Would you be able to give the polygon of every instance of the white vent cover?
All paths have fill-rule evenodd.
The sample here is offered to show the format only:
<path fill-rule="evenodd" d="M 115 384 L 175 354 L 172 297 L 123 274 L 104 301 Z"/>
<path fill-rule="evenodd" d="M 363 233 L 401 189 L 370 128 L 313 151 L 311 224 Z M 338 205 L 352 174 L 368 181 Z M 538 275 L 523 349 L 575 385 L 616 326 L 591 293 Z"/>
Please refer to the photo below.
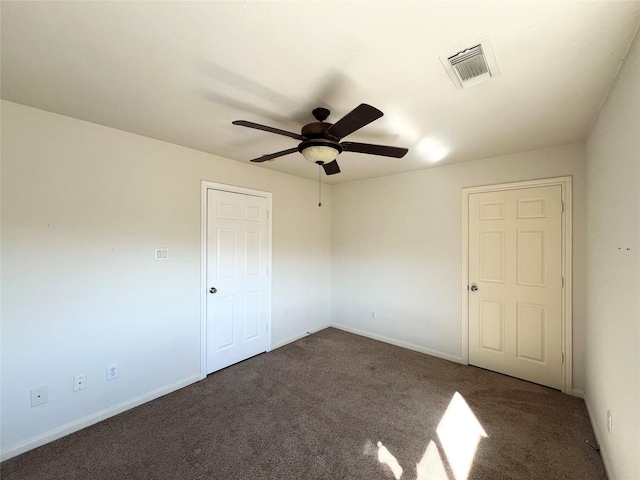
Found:
<path fill-rule="evenodd" d="M 491 78 L 499 75 L 500 73 L 489 37 L 484 37 L 478 41 L 470 43 L 439 57 L 441 62 L 451 79 L 458 89 L 478 84 Z"/>

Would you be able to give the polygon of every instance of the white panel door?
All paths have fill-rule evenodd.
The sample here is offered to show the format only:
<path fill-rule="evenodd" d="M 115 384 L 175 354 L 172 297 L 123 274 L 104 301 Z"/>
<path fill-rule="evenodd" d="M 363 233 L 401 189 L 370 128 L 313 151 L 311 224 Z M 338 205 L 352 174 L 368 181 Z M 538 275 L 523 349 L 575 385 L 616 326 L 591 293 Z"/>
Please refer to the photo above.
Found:
<path fill-rule="evenodd" d="M 548 186 L 475 194 L 469 195 L 469 349 L 469 363 L 481 367 L 558 389 L 562 389 L 562 276 L 561 223 L 562 207 L 560 186 Z"/>
<path fill-rule="evenodd" d="M 269 244 L 267 210 L 268 202 L 266 198 L 211 189 L 207 189 L 207 274 L 207 370 L 208 374 L 268 350 L 269 286 L 268 274 L 269 260 Z"/>

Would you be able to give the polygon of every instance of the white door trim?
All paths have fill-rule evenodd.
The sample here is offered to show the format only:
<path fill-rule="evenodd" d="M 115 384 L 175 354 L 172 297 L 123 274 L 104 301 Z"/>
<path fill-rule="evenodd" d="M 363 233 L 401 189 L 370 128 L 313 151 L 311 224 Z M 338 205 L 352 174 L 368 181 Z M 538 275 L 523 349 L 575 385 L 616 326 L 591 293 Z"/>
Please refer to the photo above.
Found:
<path fill-rule="evenodd" d="M 201 327 L 201 379 L 206 378 L 207 374 L 207 273 L 206 269 L 207 261 L 207 190 L 212 189 L 221 191 L 261 197 L 267 199 L 267 229 L 268 253 L 267 257 L 268 267 L 268 301 L 267 318 L 268 334 L 267 351 L 271 351 L 272 345 L 271 311 L 272 271 L 271 265 L 272 261 L 272 193 L 243 187 L 223 184 L 202 180 L 201 185 L 201 285 L 200 305 Z"/>
<path fill-rule="evenodd" d="M 564 279 L 564 286 L 562 292 L 562 341 L 562 349 L 564 360 L 562 367 L 562 392 L 572 394 L 572 176 L 553 178 L 494 185 L 462 188 L 462 281 L 461 285 L 462 299 L 462 364 L 469 364 L 469 299 L 468 295 L 469 275 L 469 217 L 468 213 L 469 205 L 469 195 L 475 193 L 482 193 L 536 187 L 560 185 L 562 200 L 564 207 L 562 215 L 562 275 Z"/>

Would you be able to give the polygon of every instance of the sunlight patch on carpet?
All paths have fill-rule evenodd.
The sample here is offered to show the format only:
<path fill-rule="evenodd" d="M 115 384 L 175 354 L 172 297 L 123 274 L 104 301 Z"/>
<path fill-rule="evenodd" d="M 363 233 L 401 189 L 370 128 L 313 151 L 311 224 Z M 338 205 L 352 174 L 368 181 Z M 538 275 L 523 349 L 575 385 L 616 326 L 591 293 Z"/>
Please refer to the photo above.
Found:
<path fill-rule="evenodd" d="M 432 439 L 428 445 L 423 456 L 418 464 L 416 464 L 417 480 L 450 480 L 442 460 L 437 445 Z"/>
<path fill-rule="evenodd" d="M 450 467 L 456 480 L 466 480 L 471 469 L 475 454 L 482 437 L 489 437 L 462 396 L 456 391 L 436 430 Z"/>
<path fill-rule="evenodd" d="M 398 480 L 402 477 L 403 470 L 395 456 L 389 452 L 389 450 L 380 442 L 377 443 L 378 448 L 377 457 L 380 464 L 386 465 L 390 469 L 396 480 Z"/>

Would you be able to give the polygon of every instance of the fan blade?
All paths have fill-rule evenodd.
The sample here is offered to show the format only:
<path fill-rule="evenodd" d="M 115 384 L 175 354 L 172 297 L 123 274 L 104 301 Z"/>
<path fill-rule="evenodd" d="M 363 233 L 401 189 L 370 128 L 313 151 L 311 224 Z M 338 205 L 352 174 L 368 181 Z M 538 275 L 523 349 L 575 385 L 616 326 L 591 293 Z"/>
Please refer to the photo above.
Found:
<path fill-rule="evenodd" d="M 369 144 L 353 142 L 345 142 L 341 144 L 343 151 L 345 151 L 392 157 L 401 158 L 408 152 L 408 148 L 403 148 L 390 146 Z"/>
<path fill-rule="evenodd" d="M 242 120 L 237 120 L 232 122 L 232 124 L 265 131 L 282 135 L 290 137 L 299 140 L 304 140 L 304 138 L 299 134 L 294 133 L 271 127 L 255 123 Z"/>
<path fill-rule="evenodd" d="M 327 175 L 331 175 L 339 173 L 341 171 L 338 165 L 337 160 L 333 160 L 333 161 L 328 163 L 322 164 L 322 168 L 323 167 L 326 174 Z"/>
<path fill-rule="evenodd" d="M 330 127 L 324 132 L 328 136 L 334 139 L 339 140 L 379 118 L 383 116 L 383 113 L 379 110 L 367 104 L 361 104 Z"/>
<path fill-rule="evenodd" d="M 297 147 L 278 152 L 272 154 L 264 155 L 261 157 L 255 159 L 249 160 L 252 162 L 259 162 L 259 163 L 277 158 L 283 156 L 293 153 L 298 151 Z"/>

